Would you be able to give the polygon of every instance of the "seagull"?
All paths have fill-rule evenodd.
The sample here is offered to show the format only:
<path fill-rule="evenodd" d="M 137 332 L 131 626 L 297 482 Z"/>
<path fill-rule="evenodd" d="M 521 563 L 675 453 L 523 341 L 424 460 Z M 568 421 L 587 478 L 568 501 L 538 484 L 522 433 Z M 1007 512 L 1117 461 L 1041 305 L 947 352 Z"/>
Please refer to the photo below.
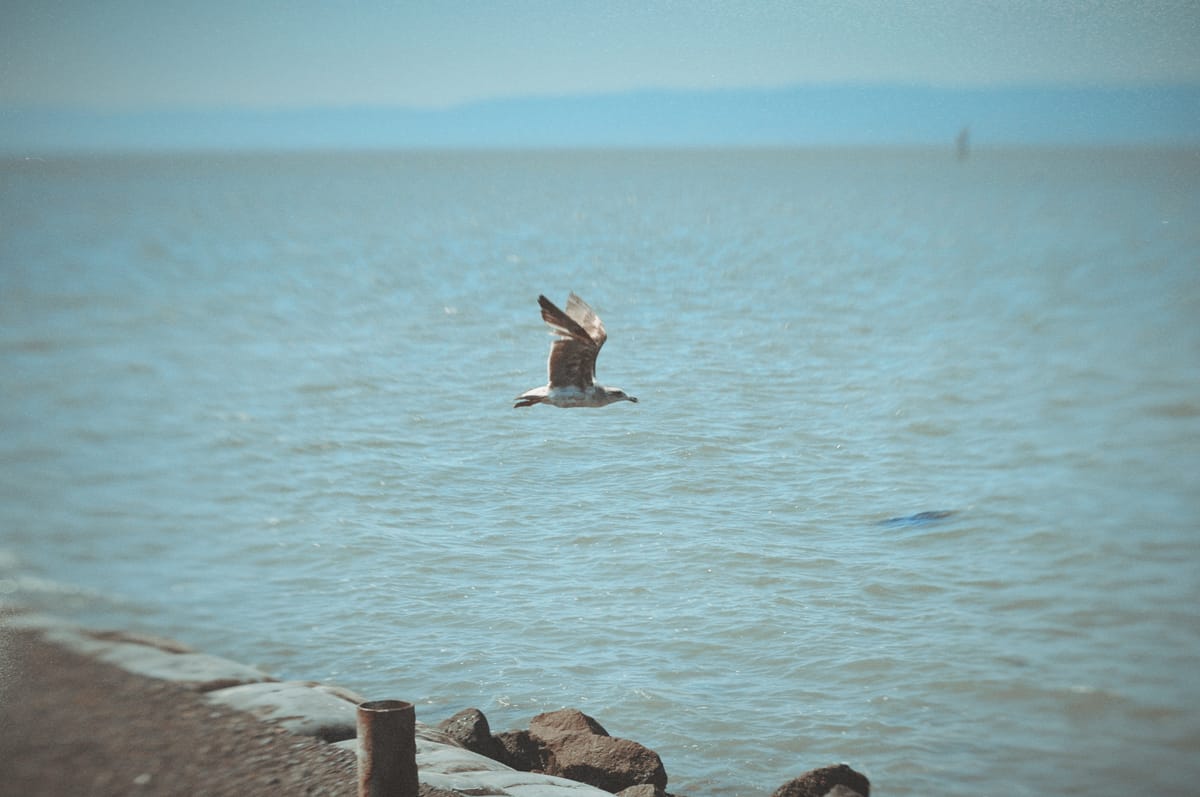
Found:
<path fill-rule="evenodd" d="M 559 407 L 601 407 L 619 401 L 625 400 L 636 403 L 638 399 L 628 395 L 621 389 L 602 386 L 594 383 L 596 358 L 607 337 L 602 321 L 582 299 L 572 292 L 569 296 L 565 313 L 543 295 L 539 295 L 538 300 L 543 318 L 557 338 L 552 342 L 548 362 L 549 381 L 547 385 L 531 389 L 516 398 L 514 408 L 544 403 Z"/>

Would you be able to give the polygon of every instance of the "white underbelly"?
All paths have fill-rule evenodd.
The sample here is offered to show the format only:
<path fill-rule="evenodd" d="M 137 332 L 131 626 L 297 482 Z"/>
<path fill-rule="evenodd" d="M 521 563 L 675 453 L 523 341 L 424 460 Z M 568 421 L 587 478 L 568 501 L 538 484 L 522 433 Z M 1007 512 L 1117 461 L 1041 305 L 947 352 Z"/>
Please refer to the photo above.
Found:
<path fill-rule="evenodd" d="M 571 407 L 590 406 L 592 397 L 589 393 L 575 388 L 554 388 L 549 391 L 545 401 L 557 407 Z"/>

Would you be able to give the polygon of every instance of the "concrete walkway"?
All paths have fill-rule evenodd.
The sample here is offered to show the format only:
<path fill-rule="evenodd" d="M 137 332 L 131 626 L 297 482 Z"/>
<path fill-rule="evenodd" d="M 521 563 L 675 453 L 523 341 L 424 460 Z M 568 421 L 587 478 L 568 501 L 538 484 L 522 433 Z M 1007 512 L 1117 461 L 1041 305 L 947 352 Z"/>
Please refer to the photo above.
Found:
<path fill-rule="evenodd" d="M 215 708 L 222 707 L 248 713 L 262 723 L 284 729 L 289 733 L 321 740 L 339 748 L 356 752 L 356 704 L 363 699 L 346 689 L 313 682 L 281 681 L 258 669 L 222 658 L 196 652 L 177 642 L 156 637 L 118 632 L 97 632 L 52 616 L 17 613 L 0 618 L 0 625 L 13 631 L 37 634 L 44 641 L 80 655 L 102 661 L 139 676 L 170 682 L 203 695 Z M 550 776 L 516 771 L 493 760 L 464 749 L 437 730 L 417 722 L 417 763 L 423 792 L 429 787 L 478 797 L 484 795 L 523 797 L 611 797 L 609 793 L 578 782 Z"/>

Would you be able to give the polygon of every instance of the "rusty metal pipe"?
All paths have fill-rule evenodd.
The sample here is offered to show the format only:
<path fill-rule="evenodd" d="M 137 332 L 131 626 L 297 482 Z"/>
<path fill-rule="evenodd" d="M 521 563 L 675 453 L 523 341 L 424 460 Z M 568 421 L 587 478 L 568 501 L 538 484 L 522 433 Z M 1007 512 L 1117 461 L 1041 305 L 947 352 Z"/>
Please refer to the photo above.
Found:
<path fill-rule="evenodd" d="M 412 703 L 396 700 L 366 701 L 357 707 L 358 767 L 358 797 L 418 797 L 419 784 L 416 760 L 415 727 L 415 712 Z"/>

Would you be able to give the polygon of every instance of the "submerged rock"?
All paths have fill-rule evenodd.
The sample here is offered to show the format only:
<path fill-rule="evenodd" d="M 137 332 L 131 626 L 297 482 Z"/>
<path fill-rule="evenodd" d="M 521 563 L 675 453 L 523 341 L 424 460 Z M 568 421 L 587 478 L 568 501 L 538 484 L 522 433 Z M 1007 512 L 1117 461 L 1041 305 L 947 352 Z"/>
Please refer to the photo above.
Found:
<path fill-rule="evenodd" d="M 912 515 L 889 518 L 880 522 L 879 525 L 893 527 L 920 526 L 925 525 L 950 518 L 956 514 L 953 510 L 936 510 L 919 512 Z"/>

